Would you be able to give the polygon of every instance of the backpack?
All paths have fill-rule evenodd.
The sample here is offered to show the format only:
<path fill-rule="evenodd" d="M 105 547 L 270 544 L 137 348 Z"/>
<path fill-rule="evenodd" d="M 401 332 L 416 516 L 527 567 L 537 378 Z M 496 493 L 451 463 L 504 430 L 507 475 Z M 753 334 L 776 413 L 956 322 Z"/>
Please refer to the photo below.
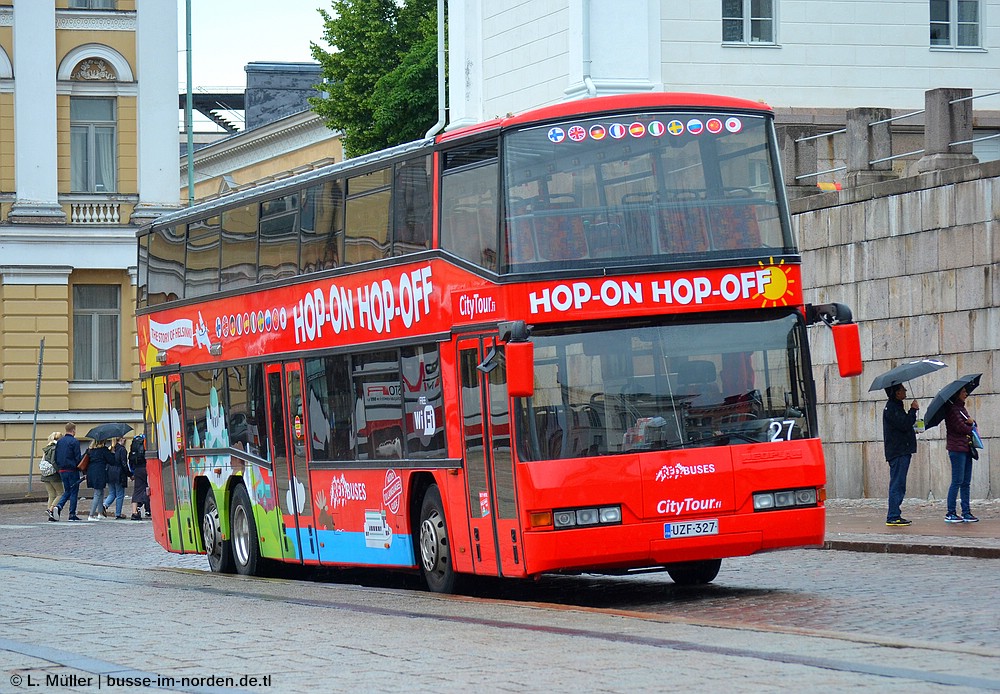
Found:
<path fill-rule="evenodd" d="M 132 442 L 128 454 L 128 466 L 134 471 L 136 467 L 146 466 L 144 442 L 138 435 Z"/>
<path fill-rule="evenodd" d="M 53 475 L 57 472 L 52 462 L 44 457 L 39 461 L 39 469 L 43 477 L 45 477 Z"/>

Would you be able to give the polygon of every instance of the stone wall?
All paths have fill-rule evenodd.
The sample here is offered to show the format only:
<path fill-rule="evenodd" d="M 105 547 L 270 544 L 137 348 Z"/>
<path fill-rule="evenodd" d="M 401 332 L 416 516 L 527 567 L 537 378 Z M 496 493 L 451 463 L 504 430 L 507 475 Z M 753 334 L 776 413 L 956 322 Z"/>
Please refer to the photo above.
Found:
<path fill-rule="evenodd" d="M 799 199 L 792 202 L 792 216 L 803 258 L 803 281 L 807 303 L 849 303 L 860 326 L 864 374 L 847 380 L 838 375 L 830 333 L 823 325 L 811 328 L 814 373 L 817 381 L 820 427 L 827 459 L 829 496 L 837 498 L 886 497 L 889 471 L 883 455 L 881 417 L 885 391 L 867 392 L 874 377 L 900 363 L 924 357 L 940 357 L 949 367 L 909 383 L 909 398 L 917 398 L 923 411 L 940 388 L 961 375 L 982 372 L 981 385 L 969 400 L 969 410 L 979 422 L 986 447 L 973 469 L 972 498 L 996 498 L 1000 492 L 1000 366 L 1000 161 L 937 171 Z M 942 499 L 951 479 L 942 425 L 918 436 L 918 447 L 909 474 L 907 496 Z"/>

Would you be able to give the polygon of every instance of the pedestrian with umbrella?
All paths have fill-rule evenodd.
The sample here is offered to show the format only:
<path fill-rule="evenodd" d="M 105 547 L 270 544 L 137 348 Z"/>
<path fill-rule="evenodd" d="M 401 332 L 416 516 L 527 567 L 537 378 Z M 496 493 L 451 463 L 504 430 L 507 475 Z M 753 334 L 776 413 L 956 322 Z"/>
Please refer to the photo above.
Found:
<path fill-rule="evenodd" d="M 911 525 L 910 521 L 901 516 L 901 504 L 905 496 L 907 475 L 912 456 L 916 451 L 916 424 L 919 405 L 915 398 L 907 411 L 902 404 L 908 395 L 904 383 L 918 377 L 946 367 L 942 361 L 931 359 L 922 359 L 900 365 L 875 378 L 869 391 L 884 389 L 888 399 L 883 411 L 882 421 L 885 456 L 889 466 L 889 486 L 886 525 L 890 527 L 903 527 Z"/>
<path fill-rule="evenodd" d="M 903 402 L 907 396 L 907 390 L 904 384 L 896 384 L 885 389 L 888 399 L 883 411 L 882 419 L 885 456 L 889 466 L 889 486 L 886 525 L 892 527 L 905 527 L 912 523 L 901 516 L 901 504 L 905 496 L 907 475 L 912 456 L 916 451 L 916 434 L 915 427 L 919 403 L 914 399 L 911 403 L 908 411 L 904 410 Z"/>
<path fill-rule="evenodd" d="M 973 442 L 973 432 L 978 437 L 976 421 L 971 417 L 966 407 L 968 395 L 979 386 L 981 374 L 969 374 L 948 384 L 936 395 L 928 408 L 926 427 L 935 426 L 943 420 L 946 427 L 946 446 L 951 466 L 951 482 L 947 494 L 947 511 L 944 520 L 949 523 L 978 522 L 978 518 L 972 514 L 970 504 L 970 486 L 974 459 L 979 456 Z M 960 496 L 962 515 L 957 515 L 956 502 Z"/>

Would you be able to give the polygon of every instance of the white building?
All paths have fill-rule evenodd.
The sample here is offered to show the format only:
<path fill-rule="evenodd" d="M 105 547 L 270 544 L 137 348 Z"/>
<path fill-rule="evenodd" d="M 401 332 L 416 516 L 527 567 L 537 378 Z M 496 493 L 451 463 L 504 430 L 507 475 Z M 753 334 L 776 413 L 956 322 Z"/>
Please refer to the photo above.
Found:
<path fill-rule="evenodd" d="M 996 90 L 1000 31 L 1000 0 L 835 0 L 699 0 L 687 3 L 670 0 L 449 0 L 450 124 L 458 125 L 586 95 L 656 90 L 708 92 L 765 101 L 778 111 L 779 121 L 805 123 L 842 119 L 844 110 L 858 106 L 908 110 L 924 108 L 924 91 L 940 87 L 969 88 L 977 95 Z M 975 109 L 1000 110 L 1000 96 L 977 101 Z"/>

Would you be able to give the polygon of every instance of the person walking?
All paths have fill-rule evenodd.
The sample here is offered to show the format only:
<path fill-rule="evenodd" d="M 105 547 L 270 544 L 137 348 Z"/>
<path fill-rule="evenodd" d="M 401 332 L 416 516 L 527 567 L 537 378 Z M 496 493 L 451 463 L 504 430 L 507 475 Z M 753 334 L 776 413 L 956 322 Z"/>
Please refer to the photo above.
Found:
<path fill-rule="evenodd" d="M 108 441 L 98 441 L 88 451 L 90 461 L 86 471 L 87 485 L 95 491 L 88 520 L 93 521 L 99 521 L 106 512 L 103 502 L 104 496 L 104 490 L 107 485 L 108 468 L 115 465 L 114 455 L 108 447 Z"/>
<path fill-rule="evenodd" d="M 76 425 L 71 422 L 66 424 L 64 428 L 65 434 L 59 438 L 56 444 L 55 453 L 56 466 L 64 486 L 64 492 L 56 504 L 54 516 L 58 520 L 65 503 L 69 502 L 69 521 L 78 521 L 82 520 L 77 516 L 77 508 L 80 480 L 80 472 L 78 467 L 82 459 L 78 440 L 75 437 Z"/>
<path fill-rule="evenodd" d="M 944 520 L 949 523 L 978 522 L 978 518 L 971 513 L 970 500 L 970 487 L 973 464 L 972 449 L 970 441 L 976 422 L 969 414 L 966 408 L 968 391 L 964 386 L 951 398 L 946 406 L 945 420 L 946 430 L 946 446 L 951 466 L 951 481 L 947 494 L 947 512 Z M 956 501 L 960 495 L 962 514 L 960 518 L 956 512 Z"/>
<path fill-rule="evenodd" d="M 127 451 L 122 443 L 122 439 L 112 439 L 113 463 L 108 464 L 106 473 L 109 492 L 103 503 L 103 515 L 107 516 L 111 503 L 115 502 L 115 519 L 123 519 L 122 510 L 128 477 Z"/>
<path fill-rule="evenodd" d="M 43 460 L 51 465 L 53 472 L 47 475 L 43 474 L 40 478 L 47 492 L 47 502 L 46 511 L 49 521 L 56 521 L 54 510 L 57 500 L 61 497 L 65 490 L 59 471 L 55 463 L 55 450 L 58 439 L 63 435 L 59 432 L 55 431 L 49 435 L 47 443 L 43 448 Z"/>
<path fill-rule="evenodd" d="M 916 434 L 914 427 L 919 407 L 917 400 L 913 400 L 908 411 L 904 410 L 903 403 L 907 395 L 907 390 L 902 383 L 885 388 L 888 399 L 883 411 L 882 419 L 885 457 L 889 465 L 889 478 L 888 507 L 886 525 L 892 527 L 903 527 L 911 525 L 911 521 L 902 518 L 900 506 L 905 496 L 907 475 L 912 456 L 916 451 Z"/>
<path fill-rule="evenodd" d="M 140 434 L 133 439 L 128 456 L 129 467 L 133 478 L 132 509 L 131 520 L 142 520 L 141 509 L 145 506 L 147 518 L 150 514 L 148 480 L 144 445 L 145 439 L 144 435 Z"/>

